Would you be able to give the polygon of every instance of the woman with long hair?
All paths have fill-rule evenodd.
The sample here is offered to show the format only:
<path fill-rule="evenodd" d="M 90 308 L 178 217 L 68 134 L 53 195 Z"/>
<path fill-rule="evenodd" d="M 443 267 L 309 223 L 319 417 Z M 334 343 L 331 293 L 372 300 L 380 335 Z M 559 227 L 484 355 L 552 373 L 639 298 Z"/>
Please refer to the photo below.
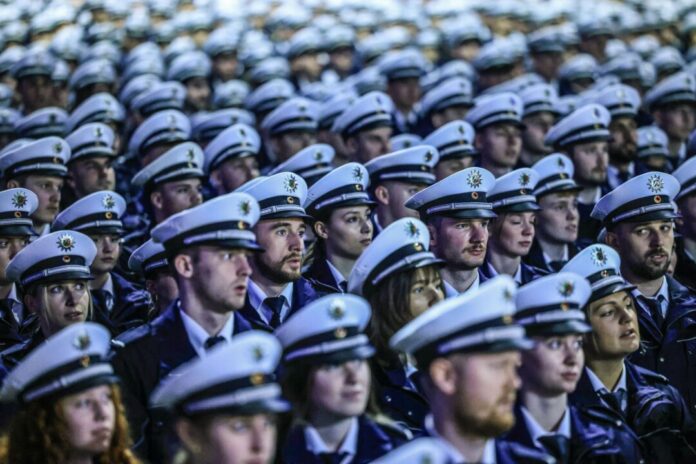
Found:
<path fill-rule="evenodd" d="M 287 464 L 319 464 L 327 462 L 346 464 L 368 463 L 390 451 L 410 438 L 410 434 L 381 416 L 371 400 L 371 375 L 368 359 L 375 352 L 364 332 L 371 313 L 368 303 L 363 299 L 354 295 L 333 294 L 325 296 L 307 305 L 274 332 L 284 348 L 283 367 L 281 374 L 284 395 L 292 402 L 294 417 L 280 454 L 280 461 Z"/>
<path fill-rule="evenodd" d="M 416 367 L 405 356 L 394 351 L 389 346 L 389 339 L 406 324 L 444 298 L 444 290 L 439 268 L 440 261 L 428 250 L 430 241 L 427 227 L 420 220 L 404 218 L 395 222 L 382 231 L 359 259 L 349 280 L 349 291 L 363 296 L 369 301 L 372 308 L 372 316 L 366 331 L 376 352 L 371 362 L 374 379 L 374 388 L 379 406 L 387 415 L 417 433 L 423 430 L 425 416 L 429 410 L 428 404 L 421 392 Z"/>
<path fill-rule="evenodd" d="M 139 462 L 130 451 L 130 436 L 117 378 L 107 360 L 110 344 L 110 333 L 104 328 L 94 323 L 76 323 L 62 330 L 28 355 L 7 377 L 0 392 L 0 400 L 17 403 L 17 410 L 0 450 L 0 462 L 18 464 L 46 463 L 51 464 L 134 464 Z"/>

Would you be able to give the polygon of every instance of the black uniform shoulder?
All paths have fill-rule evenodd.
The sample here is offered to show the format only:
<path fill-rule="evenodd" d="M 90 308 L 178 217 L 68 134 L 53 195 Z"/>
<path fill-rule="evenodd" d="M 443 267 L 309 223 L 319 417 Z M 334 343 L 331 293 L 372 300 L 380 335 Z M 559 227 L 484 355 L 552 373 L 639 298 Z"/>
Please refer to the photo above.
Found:
<path fill-rule="evenodd" d="M 150 323 L 146 323 L 128 330 L 117 337 L 113 342 L 113 344 L 123 347 L 140 343 L 153 334 L 153 328 Z"/>
<path fill-rule="evenodd" d="M 632 368 L 651 385 L 656 386 L 669 386 L 670 384 L 669 380 L 664 376 L 658 373 L 640 366 L 632 364 Z"/>
<path fill-rule="evenodd" d="M 372 421 L 387 435 L 392 439 L 396 441 L 408 441 L 413 439 L 413 435 L 409 429 L 389 419 L 385 420 L 375 420 L 373 417 Z"/>
<path fill-rule="evenodd" d="M 528 447 L 518 443 L 496 439 L 497 451 L 501 458 L 499 462 L 521 463 L 534 464 L 555 464 L 556 460 L 552 457 L 535 449 Z"/>

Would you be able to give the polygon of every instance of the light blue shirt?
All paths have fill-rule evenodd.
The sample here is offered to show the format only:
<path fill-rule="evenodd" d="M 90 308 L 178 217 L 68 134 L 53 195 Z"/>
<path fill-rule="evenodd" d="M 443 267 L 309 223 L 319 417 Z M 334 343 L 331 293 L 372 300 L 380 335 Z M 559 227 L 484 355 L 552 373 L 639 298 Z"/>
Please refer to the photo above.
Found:
<path fill-rule="evenodd" d="M 267 305 L 263 304 L 264 300 L 268 297 L 262 289 L 251 279 L 248 280 L 248 292 L 250 304 L 257 312 L 263 321 L 269 324 L 273 315 L 273 311 Z M 285 297 L 285 301 L 281 310 L 281 321 L 285 321 L 290 310 L 291 306 L 293 291 L 293 284 L 291 281 L 280 294 Z"/>
<path fill-rule="evenodd" d="M 338 286 L 338 289 L 341 290 L 341 283 L 346 282 L 346 286 L 347 285 L 347 281 L 345 278 L 337 268 L 327 259 L 326 262 L 331 273 Z M 343 293 L 342 290 L 341 293 Z"/>
<path fill-rule="evenodd" d="M 337 450 L 333 450 L 329 449 L 315 428 L 310 425 L 305 426 L 304 431 L 305 439 L 308 449 L 312 454 L 317 455 L 328 453 L 332 454 L 336 453 L 341 454 L 345 453 L 346 455 L 340 463 L 345 464 L 351 462 L 356 454 L 357 450 L 357 444 L 359 428 L 358 418 L 354 417 L 351 421 L 350 427 L 345 437 L 340 446 Z"/>
<path fill-rule="evenodd" d="M 522 284 L 522 274 L 521 270 L 522 266 L 520 262 L 513 278 L 517 284 L 521 286 Z M 489 274 L 493 277 L 498 276 L 499 274 L 495 268 L 494 268 L 490 262 L 486 261 L 485 265 L 487 265 L 489 270 Z"/>
<path fill-rule="evenodd" d="M 471 291 L 479 288 L 480 282 L 480 275 L 477 268 L 475 271 L 475 279 L 471 284 L 468 289 L 461 293 L 457 291 L 457 289 L 448 282 L 444 280 L 443 281 L 444 290 L 445 298 L 456 296 L 461 294 L 465 294 Z"/>
<path fill-rule="evenodd" d="M 650 313 L 649 309 L 645 308 L 641 298 L 645 298 L 659 301 L 661 311 L 663 318 L 666 318 L 669 306 L 670 299 L 668 283 L 666 277 L 663 277 L 663 282 L 660 288 L 656 294 L 652 297 L 644 295 L 636 288 L 632 290 L 632 293 L 638 303 L 642 308 Z"/>
<path fill-rule="evenodd" d="M 180 308 L 180 302 L 178 302 L 181 318 L 190 343 L 199 357 L 204 357 L 206 354 L 205 343 L 211 336 L 193 319 Z M 217 336 L 222 336 L 226 342 L 230 342 L 234 331 L 234 317 L 231 313 L 227 321 Z"/>
<path fill-rule="evenodd" d="M 588 367 L 585 368 L 594 391 L 599 394 L 604 394 L 608 392 L 613 393 L 622 390 L 627 393 L 627 376 L 625 366 L 615 387 L 610 390 L 609 387 L 605 386 L 599 377 Z M 622 400 L 621 409 L 625 411 L 627 407 L 627 399 L 623 401 Z"/>
<path fill-rule="evenodd" d="M 522 414 L 528 430 L 536 447 L 542 449 L 544 449 L 543 443 L 539 442 L 539 438 L 552 435 L 561 435 L 569 439 L 571 436 L 571 423 L 569 409 L 568 411 L 567 407 L 557 429 L 552 431 L 545 430 L 536 420 L 528 410 L 523 405 L 521 408 Z"/>

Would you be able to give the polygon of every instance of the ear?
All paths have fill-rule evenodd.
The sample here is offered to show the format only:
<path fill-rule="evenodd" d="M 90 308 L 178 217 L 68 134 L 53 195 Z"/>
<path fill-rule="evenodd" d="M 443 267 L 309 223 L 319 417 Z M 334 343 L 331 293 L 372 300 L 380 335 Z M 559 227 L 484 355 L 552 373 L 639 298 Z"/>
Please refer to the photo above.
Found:
<path fill-rule="evenodd" d="M 433 250 L 437 247 L 437 231 L 435 227 L 432 224 L 428 223 L 427 226 L 430 236 L 430 249 Z"/>
<path fill-rule="evenodd" d="M 187 449 L 196 454 L 200 453 L 202 448 L 202 441 L 199 433 L 197 429 L 191 421 L 184 418 L 176 420 L 174 427 L 179 438 Z"/>
<path fill-rule="evenodd" d="M 617 234 L 614 232 L 607 231 L 605 238 L 605 243 L 609 246 L 613 248 L 618 251 L 618 243 L 619 239 Z"/>
<path fill-rule="evenodd" d="M 358 151 L 359 146 L 356 137 L 352 136 L 344 139 L 344 143 L 348 153 L 349 153 L 351 161 L 356 161 L 356 155 Z"/>
<path fill-rule="evenodd" d="M 24 295 L 23 300 L 24 304 L 28 311 L 35 315 L 39 315 L 40 305 L 40 299 L 29 292 Z"/>
<path fill-rule="evenodd" d="M 222 185 L 221 178 L 221 170 L 219 169 L 215 169 L 209 173 L 209 180 L 212 187 L 216 190 L 220 190 L 220 186 Z"/>
<path fill-rule="evenodd" d="M 282 151 L 282 147 L 280 145 L 279 141 L 280 137 L 268 137 L 269 144 L 272 152 L 274 154 L 276 154 Z"/>
<path fill-rule="evenodd" d="M 445 358 L 438 358 L 431 363 L 428 369 L 429 374 L 432 384 L 445 395 L 453 395 L 456 391 L 456 378 L 457 376 L 452 361 Z"/>
<path fill-rule="evenodd" d="M 69 170 L 66 177 L 65 176 L 65 181 L 66 185 L 70 187 L 74 192 L 75 190 L 75 185 L 76 185 L 75 181 L 75 177 L 72 171 L 73 170 Z"/>
<path fill-rule="evenodd" d="M 16 179 L 11 179 L 7 181 L 6 185 L 7 189 L 16 188 L 20 188 L 21 186 L 19 183 Z"/>
<path fill-rule="evenodd" d="M 316 221 L 314 224 L 313 228 L 316 235 L 321 238 L 325 240 L 328 238 L 328 229 L 326 224 L 322 221 Z"/>
<path fill-rule="evenodd" d="M 374 192 L 375 198 L 378 203 L 382 205 L 389 205 L 389 192 L 387 188 L 383 185 L 379 185 L 375 187 Z"/>
<path fill-rule="evenodd" d="M 193 267 L 193 260 L 191 256 L 187 254 L 178 254 L 174 259 L 174 266 L 178 274 L 185 278 L 189 279 L 193 276 L 194 272 Z"/>
<path fill-rule="evenodd" d="M 655 110 L 652 114 L 652 115 L 654 119 L 655 125 L 662 126 L 664 121 L 664 116 L 662 110 Z"/>
<path fill-rule="evenodd" d="M 478 132 L 477 132 L 475 136 L 474 143 L 475 148 L 479 151 L 482 149 L 483 145 L 483 134 Z"/>
<path fill-rule="evenodd" d="M 157 190 L 150 193 L 150 202 L 153 208 L 158 210 L 162 210 L 163 206 L 163 197 L 160 191 L 158 190 Z"/>
<path fill-rule="evenodd" d="M 437 112 L 433 114 L 432 113 L 431 120 L 433 127 L 437 128 L 441 127 L 445 123 L 443 115 L 438 112 Z"/>

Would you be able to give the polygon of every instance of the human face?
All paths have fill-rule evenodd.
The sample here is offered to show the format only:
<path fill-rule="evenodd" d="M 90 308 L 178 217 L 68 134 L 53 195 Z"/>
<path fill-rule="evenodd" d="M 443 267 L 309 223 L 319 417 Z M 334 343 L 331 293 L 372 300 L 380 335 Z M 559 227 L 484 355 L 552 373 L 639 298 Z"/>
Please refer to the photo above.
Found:
<path fill-rule="evenodd" d="M 259 176 L 259 172 L 258 163 L 255 156 L 248 156 L 246 157 L 229 159 L 220 164 L 211 174 L 211 180 L 220 194 L 231 192 L 245 183 Z"/>
<path fill-rule="evenodd" d="M 584 185 L 600 185 L 604 183 L 607 177 L 608 155 L 608 142 L 600 141 L 580 144 L 573 146 L 571 150 L 573 162 L 575 167 L 575 177 L 578 182 Z"/>
<path fill-rule="evenodd" d="M 68 182 L 75 192 L 79 199 L 94 192 L 106 190 L 114 190 L 115 186 L 115 172 L 112 165 L 112 159 L 107 157 L 87 157 L 89 158 L 78 159 L 71 162 L 69 168 L 70 176 Z"/>
<path fill-rule="evenodd" d="M 203 306 L 214 312 L 223 314 L 240 309 L 244 305 L 251 268 L 249 264 L 248 251 L 240 249 L 232 249 L 210 246 L 201 246 L 196 248 L 190 257 L 190 270 L 185 275 L 189 280 L 197 297 L 203 302 Z"/>
<path fill-rule="evenodd" d="M 145 282 L 146 289 L 151 295 L 157 308 L 159 314 L 173 302 L 179 295 L 177 283 L 170 271 L 162 270 L 155 275 L 152 279 L 147 279 Z"/>
<path fill-rule="evenodd" d="M 418 218 L 418 212 L 405 206 L 406 201 L 425 187 L 424 185 L 407 183 L 398 181 L 385 181 L 383 185 L 388 194 L 388 202 L 387 206 L 392 220 L 395 220 L 406 217 Z M 383 224 L 385 227 L 387 224 Z"/>
<path fill-rule="evenodd" d="M 609 153 L 611 158 L 618 162 L 629 162 L 634 160 L 637 152 L 637 125 L 635 119 L 631 117 L 620 117 L 612 119 L 609 128 L 612 139 L 609 143 Z"/>
<path fill-rule="evenodd" d="M 475 141 L 476 147 L 481 155 L 482 163 L 486 165 L 503 168 L 514 168 L 518 161 L 520 155 L 522 143 L 521 140 L 521 131 L 517 126 L 507 123 L 500 123 L 484 128 L 481 132 L 477 133 Z"/>
<path fill-rule="evenodd" d="M 577 198 L 578 194 L 573 192 L 566 193 L 550 193 L 537 198 L 542 210 L 537 213 L 537 226 L 536 233 L 540 239 L 554 243 L 561 244 L 574 243 L 578 236 L 579 214 L 577 205 L 578 203 Z"/>
<path fill-rule="evenodd" d="M 186 81 L 185 85 L 187 94 L 186 101 L 189 106 L 197 111 L 203 111 L 207 109 L 209 105 L 211 90 L 207 80 L 203 77 L 195 77 Z"/>
<path fill-rule="evenodd" d="M 437 181 L 441 180 L 455 173 L 472 166 L 474 158 L 471 156 L 465 156 L 465 157 L 442 160 L 436 165 L 434 171 Z"/>
<path fill-rule="evenodd" d="M 320 130 L 317 136 L 317 140 L 319 143 L 323 143 L 331 145 L 335 149 L 336 156 L 334 159 L 334 164 L 338 160 L 345 162 L 349 156 L 349 150 L 346 145 L 346 143 L 340 134 L 335 133 L 328 130 Z"/>
<path fill-rule="evenodd" d="M 373 228 L 370 215 L 371 209 L 367 206 L 348 206 L 334 209 L 331 213 L 328 223 L 322 227 L 323 223 L 315 224 L 317 235 L 325 239 L 328 255 L 334 255 L 353 260 L 357 260 L 364 250 L 372 241 Z"/>
<path fill-rule="evenodd" d="M 522 353 L 522 366 L 520 370 L 524 390 L 536 393 L 542 396 L 554 396 L 571 393 L 575 390 L 578 381 L 584 364 L 583 341 L 583 336 L 579 334 L 563 335 L 533 338 L 535 345 L 533 349 Z"/>
<path fill-rule="evenodd" d="M 484 263 L 489 236 L 489 219 L 462 219 L 445 217 L 438 220 L 436 227 L 428 226 L 432 236 L 436 239 L 431 240 L 431 248 L 438 257 L 446 261 L 446 267 L 458 270 L 474 270 Z"/>
<path fill-rule="evenodd" d="M 694 106 L 684 103 L 669 106 L 656 111 L 654 115 L 659 127 L 666 132 L 670 139 L 675 140 L 683 141 L 687 140 L 690 134 L 696 126 L 696 119 Z"/>
<path fill-rule="evenodd" d="M 253 261 L 254 270 L 256 277 L 268 279 L 278 284 L 294 281 L 301 277 L 302 259 L 305 248 L 304 241 L 306 226 L 302 219 L 294 218 L 260 220 L 255 229 L 257 240 L 264 251 L 255 255 Z"/>
<path fill-rule="evenodd" d="M 97 254 L 90 268 L 94 275 L 101 275 L 105 273 L 113 271 L 118 262 L 121 251 L 121 237 L 117 234 L 94 234 L 89 236 L 95 243 L 97 250 Z"/>
<path fill-rule="evenodd" d="M 592 332 L 586 335 L 585 349 L 588 359 L 609 360 L 621 360 L 640 348 L 640 334 L 637 315 L 633 299 L 628 291 L 616 292 L 590 303 L 587 310 L 588 320 L 592 328 Z"/>
<path fill-rule="evenodd" d="M 660 220 L 641 223 L 624 223 L 617 226 L 614 231 L 608 233 L 607 239 L 608 243 L 617 250 L 621 258 L 622 265 L 621 267 L 627 278 L 632 281 L 637 280 L 641 281 L 658 279 L 665 274 L 669 265 L 670 257 L 674 244 L 674 225 L 672 220 Z"/>
<path fill-rule="evenodd" d="M 412 275 L 409 296 L 409 304 L 410 314 L 415 318 L 431 307 L 436 303 L 444 299 L 444 292 L 442 279 L 437 268 L 432 267 L 416 269 Z"/>
<path fill-rule="evenodd" d="M 224 82 L 233 79 L 236 74 L 238 63 L 236 55 L 231 53 L 217 55 L 213 60 L 213 67 L 214 73 L 218 78 Z"/>
<path fill-rule="evenodd" d="M 435 129 L 441 127 L 449 122 L 457 120 L 464 120 L 466 116 L 469 111 L 470 107 L 465 105 L 453 105 L 435 113 L 431 116 L 431 121 Z"/>
<path fill-rule="evenodd" d="M 36 75 L 24 77 L 19 80 L 17 88 L 22 98 L 22 102 L 27 114 L 44 107 L 53 105 L 53 83 L 49 76 Z"/>
<path fill-rule="evenodd" d="M 277 158 L 278 163 L 285 161 L 301 150 L 311 145 L 316 143 L 316 133 L 308 131 L 291 131 L 272 137 L 271 139 L 273 151 Z"/>
<path fill-rule="evenodd" d="M 492 231 L 491 236 L 491 247 L 497 252 L 501 254 L 513 257 L 521 257 L 525 256 L 529 253 L 535 233 L 536 216 L 536 212 L 524 212 L 520 213 L 505 213 L 497 217 L 491 224 Z"/>
<path fill-rule="evenodd" d="M 88 457 L 92 458 L 109 450 L 114 434 L 116 419 L 116 409 L 112 392 L 112 387 L 108 385 L 100 385 L 81 392 L 63 397 L 59 401 L 59 407 L 65 420 L 69 443 L 71 450 L 71 456 Z"/>
<path fill-rule="evenodd" d="M 26 300 L 28 308 L 39 316 L 39 322 L 44 335 L 51 335 L 72 324 L 86 321 L 89 314 L 90 295 L 85 281 L 70 280 L 41 286 L 35 294 L 27 295 Z"/>
<path fill-rule="evenodd" d="M 248 416 L 232 416 L 225 414 L 218 414 L 207 425 L 203 439 L 204 446 L 200 446 L 200 452 L 195 454 L 202 454 L 194 461 L 202 463 L 236 464 L 240 463 L 267 464 L 273 462 L 276 445 L 277 429 L 275 417 L 269 414 L 259 414 Z"/>
<path fill-rule="evenodd" d="M 679 209 L 682 217 L 679 223 L 679 230 L 685 237 L 692 240 L 696 239 L 696 194 L 692 193 L 678 200 Z"/>
<path fill-rule="evenodd" d="M 347 75 L 350 71 L 353 65 L 354 53 L 352 48 L 348 47 L 342 47 L 335 50 L 330 53 L 329 56 L 331 67 L 337 71 L 341 75 Z"/>
<path fill-rule="evenodd" d="M 410 111 L 413 107 L 421 98 L 421 90 L 420 83 L 418 78 L 406 78 L 404 79 L 393 80 L 388 83 L 388 93 L 394 102 L 395 106 L 403 111 Z"/>
<path fill-rule="evenodd" d="M 0 285 L 8 285 L 12 282 L 7 282 L 6 270 L 9 263 L 16 255 L 20 251 L 29 243 L 29 237 L 8 237 L 2 236 L 0 239 Z"/>
<path fill-rule="evenodd" d="M 349 151 L 352 155 L 352 160 L 363 164 L 382 155 L 389 153 L 391 150 L 391 144 L 390 140 L 393 131 L 391 127 L 379 127 L 368 130 L 363 130 L 352 136 L 346 140 L 346 144 Z"/>
<path fill-rule="evenodd" d="M 544 140 L 548 132 L 553 125 L 555 120 L 554 114 L 548 112 L 539 112 L 524 118 L 525 129 L 522 134 L 523 147 L 527 151 L 533 154 L 542 156 L 553 151 L 545 144 Z"/>
<path fill-rule="evenodd" d="M 63 186 L 63 179 L 59 177 L 38 175 L 28 175 L 22 186 L 30 190 L 36 194 L 38 198 L 38 207 L 32 216 L 35 224 L 41 225 L 51 223 L 55 218 L 59 211 L 61 196 L 61 190 Z"/>
<path fill-rule="evenodd" d="M 310 406 L 310 421 L 331 418 L 338 420 L 358 416 L 364 413 L 367 406 L 371 381 L 369 366 L 365 360 L 360 359 L 350 361 L 340 364 L 329 364 L 320 366 L 310 374 L 309 402 Z"/>
<path fill-rule="evenodd" d="M 184 179 L 178 181 L 166 182 L 157 187 L 155 191 L 151 194 L 151 201 L 161 220 L 165 219 L 177 213 L 198 205 L 202 203 L 202 188 L 200 179 Z"/>
<path fill-rule="evenodd" d="M 520 354 L 516 351 L 506 351 L 508 352 L 494 353 L 457 354 L 448 357 L 453 369 L 452 379 L 445 384 L 458 430 L 462 433 L 488 438 L 494 438 L 510 429 L 514 423 L 513 408 L 520 383 L 517 371 L 520 364 Z"/>
<path fill-rule="evenodd" d="M 531 55 L 532 57 L 534 70 L 546 80 L 549 81 L 556 79 L 560 65 L 562 64 L 562 53 L 536 53 Z"/>

